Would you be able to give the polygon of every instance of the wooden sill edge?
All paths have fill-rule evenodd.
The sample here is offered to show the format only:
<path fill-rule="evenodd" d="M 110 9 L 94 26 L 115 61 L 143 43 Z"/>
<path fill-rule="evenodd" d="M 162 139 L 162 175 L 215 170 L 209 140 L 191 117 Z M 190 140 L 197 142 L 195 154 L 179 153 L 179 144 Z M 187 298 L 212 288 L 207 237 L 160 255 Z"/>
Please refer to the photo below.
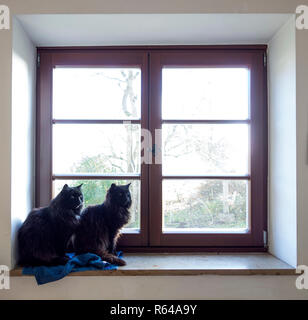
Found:
<path fill-rule="evenodd" d="M 119 268 L 118 270 L 92 270 L 80 272 L 72 272 L 67 276 L 169 276 L 202 275 L 294 275 L 298 275 L 295 268 L 275 269 L 158 269 L 124 269 Z M 15 277 L 22 277 L 30 275 L 22 275 L 22 268 L 17 268 L 10 271 L 10 276 Z"/>
<path fill-rule="evenodd" d="M 137 258 L 141 259 L 146 255 L 149 265 L 151 267 L 155 263 L 155 268 L 146 266 L 138 268 L 138 263 L 130 268 L 129 265 L 124 267 L 120 267 L 116 270 L 91 270 L 80 272 L 73 272 L 67 275 L 70 276 L 164 276 L 207 275 L 298 275 L 295 268 L 282 261 L 279 261 L 284 264 L 281 266 L 273 266 L 269 260 L 267 267 L 267 261 L 263 261 L 263 267 L 246 266 L 240 267 L 236 266 L 232 267 L 232 264 L 225 268 L 220 266 L 216 268 L 214 262 L 210 268 L 206 266 L 198 268 L 198 266 L 191 268 L 189 266 L 181 268 L 175 268 L 172 266 L 161 266 L 155 261 L 152 262 L 148 257 L 154 254 L 128 254 L 125 256 L 137 256 Z M 28 276 L 30 275 L 23 275 L 21 266 L 10 270 L 10 276 L 15 277 Z M 265 258 L 271 257 L 278 261 L 279 259 L 269 254 L 263 254 Z M 260 254 L 252 255 L 251 258 L 260 257 Z M 207 254 L 207 257 L 213 256 L 213 254 Z M 248 254 L 238 254 L 242 257 Z M 234 256 L 231 254 L 224 254 L 227 256 Z M 178 257 L 179 254 L 170 254 Z M 158 256 L 166 256 L 164 253 Z M 197 258 L 201 256 L 195 254 Z M 189 255 L 191 260 L 193 255 Z M 200 262 L 196 260 L 196 264 Z M 153 255 L 157 257 L 157 254 Z M 186 256 L 186 254 L 180 254 Z M 250 257 L 247 257 L 248 261 Z"/>

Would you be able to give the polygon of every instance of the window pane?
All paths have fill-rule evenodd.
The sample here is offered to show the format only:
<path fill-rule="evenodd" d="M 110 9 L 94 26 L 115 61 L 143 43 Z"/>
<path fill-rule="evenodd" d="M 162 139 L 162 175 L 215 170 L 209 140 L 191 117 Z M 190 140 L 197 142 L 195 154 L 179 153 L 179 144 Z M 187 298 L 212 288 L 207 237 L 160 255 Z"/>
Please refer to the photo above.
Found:
<path fill-rule="evenodd" d="M 57 124 L 53 126 L 53 173 L 59 174 L 78 173 L 115 173 L 119 174 L 140 173 L 140 125 L 130 124 L 71 124 Z"/>
<path fill-rule="evenodd" d="M 130 210 L 131 214 L 131 219 L 128 225 L 125 226 L 125 229 L 130 229 L 127 231 L 134 231 L 132 230 L 138 231 L 140 228 L 140 180 L 130 180 L 132 181 L 124 180 L 61 180 L 55 180 L 53 183 L 53 198 L 63 189 L 64 184 L 68 184 L 70 186 L 77 186 L 83 183 L 82 190 L 84 197 L 84 207 L 103 203 L 105 199 L 107 191 L 113 182 L 122 186 L 131 182 L 130 188 L 132 199 L 132 205 Z"/>
<path fill-rule="evenodd" d="M 163 124 L 162 140 L 163 152 L 163 161 L 162 166 L 164 175 L 244 175 L 248 173 L 249 153 L 248 140 L 249 142 L 249 126 L 245 124 L 217 124 L 213 125 L 205 124 Z"/>
<path fill-rule="evenodd" d="M 53 72 L 53 119 L 140 119 L 141 97 L 141 70 L 138 68 L 56 68 Z"/>
<path fill-rule="evenodd" d="M 245 68 L 164 68 L 162 72 L 162 119 L 169 119 L 247 119 L 249 116 L 249 70 Z"/>
<path fill-rule="evenodd" d="M 221 230 L 224 232 L 243 232 L 247 231 L 248 225 L 248 182 L 240 180 L 163 180 L 163 232 L 218 232 Z"/>

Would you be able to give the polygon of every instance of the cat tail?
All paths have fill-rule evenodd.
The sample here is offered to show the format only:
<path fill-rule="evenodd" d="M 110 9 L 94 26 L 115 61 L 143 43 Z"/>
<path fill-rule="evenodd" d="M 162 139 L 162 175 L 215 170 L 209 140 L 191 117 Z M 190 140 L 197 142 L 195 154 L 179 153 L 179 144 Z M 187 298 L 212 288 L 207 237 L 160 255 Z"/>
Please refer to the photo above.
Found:
<path fill-rule="evenodd" d="M 126 263 L 123 259 L 119 258 L 114 255 L 104 251 L 104 252 L 101 253 L 100 256 L 102 260 L 118 266 L 125 266 L 126 264 Z"/>

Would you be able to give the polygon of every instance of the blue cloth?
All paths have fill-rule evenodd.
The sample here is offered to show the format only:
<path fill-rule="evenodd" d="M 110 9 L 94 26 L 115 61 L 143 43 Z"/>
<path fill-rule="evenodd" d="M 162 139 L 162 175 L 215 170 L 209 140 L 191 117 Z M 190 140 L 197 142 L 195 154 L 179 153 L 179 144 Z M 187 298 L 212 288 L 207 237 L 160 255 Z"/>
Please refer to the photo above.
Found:
<path fill-rule="evenodd" d="M 65 265 L 53 266 L 45 266 L 27 267 L 23 268 L 22 274 L 27 275 L 34 275 L 36 279 L 38 285 L 40 285 L 59 280 L 63 278 L 71 272 L 76 272 L 90 270 L 116 270 L 117 266 L 104 261 L 97 255 L 90 253 L 83 254 L 76 256 L 72 253 L 68 253 L 67 255 L 70 259 Z M 123 255 L 122 252 L 117 252 L 117 256 L 121 259 Z"/>

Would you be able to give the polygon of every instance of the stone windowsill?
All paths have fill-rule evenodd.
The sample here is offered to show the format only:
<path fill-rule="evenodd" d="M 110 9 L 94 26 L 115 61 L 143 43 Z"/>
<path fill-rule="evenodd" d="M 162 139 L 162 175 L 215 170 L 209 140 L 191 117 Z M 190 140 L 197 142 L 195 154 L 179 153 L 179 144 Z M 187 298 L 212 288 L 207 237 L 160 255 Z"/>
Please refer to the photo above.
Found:
<path fill-rule="evenodd" d="M 112 271 L 87 271 L 70 273 L 69 276 L 122 276 L 169 275 L 217 275 L 295 275 L 295 268 L 287 264 L 267 253 L 241 254 L 227 254 L 223 253 L 215 254 L 202 253 L 196 254 L 131 254 L 124 255 L 127 265 Z M 11 276 L 23 276 L 21 267 L 11 270 Z"/>

